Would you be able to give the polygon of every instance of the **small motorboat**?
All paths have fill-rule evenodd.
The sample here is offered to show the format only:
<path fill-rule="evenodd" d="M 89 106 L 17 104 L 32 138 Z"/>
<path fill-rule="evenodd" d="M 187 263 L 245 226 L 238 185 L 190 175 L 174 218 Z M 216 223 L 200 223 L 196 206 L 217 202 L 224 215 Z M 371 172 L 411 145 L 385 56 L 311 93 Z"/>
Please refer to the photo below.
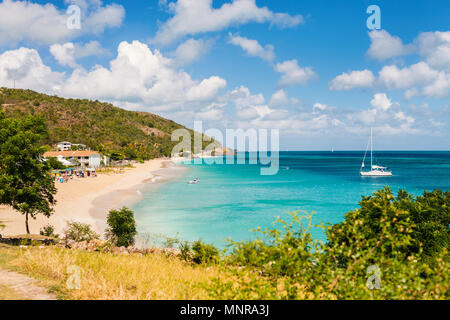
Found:
<path fill-rule="evenodd" d="M 187 183 L 189 184 L 198 184 L 199 183 L 199 179 L 197 178 L 193 180 L 191 180 Z"/>

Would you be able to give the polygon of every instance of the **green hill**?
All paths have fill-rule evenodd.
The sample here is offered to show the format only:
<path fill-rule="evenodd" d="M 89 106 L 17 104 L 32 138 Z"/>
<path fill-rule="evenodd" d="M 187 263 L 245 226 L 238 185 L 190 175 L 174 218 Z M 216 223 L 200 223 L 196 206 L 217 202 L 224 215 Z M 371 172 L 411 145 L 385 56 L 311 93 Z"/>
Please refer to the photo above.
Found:
<path fill-rule="evenodd" d="M 166 119 L 150 113 L 129 111 L 113 106 L 112 104 L 84 99 L 68 99 L 39 93 L 29 90 L 0 88 L 0 104 L 7 116 L 16 117 L 30 114 L 44 116 L 49 130 L 49 135 L 43 138 L 42 144 L 52 145 L 60 141 L 67 141 L 86 145 L 92 149 L 118 157 L 122 155 L 131 159 L 149 159 L 164 156 L 170 156 L 172 148 L 179 142 L 171 142 L 171 134 L 175 129 L 186 128 L 170 120 Z M 188 129 L 194 138 L 193 131 Z M 204 146 L 210 143 L 204 141 Z"/>

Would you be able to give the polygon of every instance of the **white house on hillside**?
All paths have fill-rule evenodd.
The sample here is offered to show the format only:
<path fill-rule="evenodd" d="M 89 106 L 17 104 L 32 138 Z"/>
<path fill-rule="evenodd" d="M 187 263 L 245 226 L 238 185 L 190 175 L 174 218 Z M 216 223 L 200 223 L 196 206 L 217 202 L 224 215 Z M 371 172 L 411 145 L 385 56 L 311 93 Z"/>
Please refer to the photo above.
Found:
<path fill-rule="evenodd" d="M 72 149 L 73 147 L 77 147 L 81 150 L 83 150 L 87 149 L 87 146 L 83 144 L 74 144 L 70 142 L 66 141 L 64 141 L 57 143 L 56 149 L 59 151 L 68 151 Z"/>
<path fill-rule="evenodd" d="M 67 151 L 71 149 L 72 148 L 72 144 L 71 142 L 63 141 L 64 142 L 59 142 L 57 145 L 57 150 L 62 151 Z"/>
<path fill-rule="evenodd" d="M 79 162 L 82 167 L 87 167 L 96 168 L 101 166 L 102 159 L 100 153 L 93 151 L 53 151 L 44 153 L 43 158 L 56 158 L 62 162 L 61 159 L 71 162 L 75 160 Z M 107 158 L 102 161 L 106 162 Z"/>

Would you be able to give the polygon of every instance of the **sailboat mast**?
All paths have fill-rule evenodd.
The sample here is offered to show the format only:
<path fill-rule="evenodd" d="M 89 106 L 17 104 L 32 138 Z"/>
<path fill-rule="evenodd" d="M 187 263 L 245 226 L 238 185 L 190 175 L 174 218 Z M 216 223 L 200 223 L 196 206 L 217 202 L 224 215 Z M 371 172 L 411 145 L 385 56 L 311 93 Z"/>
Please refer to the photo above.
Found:
<path fill-rule="evenodd" d="M 371 128 L 371 170 L 373 167 L 373 128 Z"/>

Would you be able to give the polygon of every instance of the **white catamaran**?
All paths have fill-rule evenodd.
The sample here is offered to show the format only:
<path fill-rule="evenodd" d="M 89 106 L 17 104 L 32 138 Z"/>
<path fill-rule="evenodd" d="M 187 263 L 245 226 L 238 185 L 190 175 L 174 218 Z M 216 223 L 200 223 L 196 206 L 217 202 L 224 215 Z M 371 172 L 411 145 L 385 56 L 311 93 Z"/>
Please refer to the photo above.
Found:
<path fill-rule="evenodd" d="M 373 131 L 371 128 L 371 133 L 370 140 L 367 146 L 363 161 L 362 163 L 360 172 L 361 176 L 374 176 L 372 177 L 381 176 L 392 176 L 392 171 L 391 171 L 386 167 L 375 165 L 374 166 L 373 159 Z M 369 145 L 370 143 L 371 153 L 371 170 L 369 171 L 364 171 L 365 166 L 365 162 L 368 150 Z"/>

